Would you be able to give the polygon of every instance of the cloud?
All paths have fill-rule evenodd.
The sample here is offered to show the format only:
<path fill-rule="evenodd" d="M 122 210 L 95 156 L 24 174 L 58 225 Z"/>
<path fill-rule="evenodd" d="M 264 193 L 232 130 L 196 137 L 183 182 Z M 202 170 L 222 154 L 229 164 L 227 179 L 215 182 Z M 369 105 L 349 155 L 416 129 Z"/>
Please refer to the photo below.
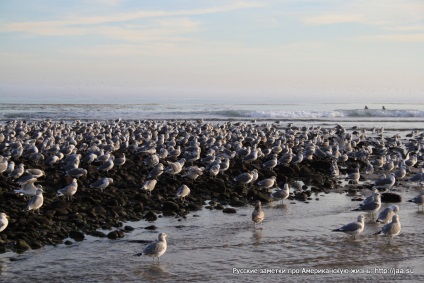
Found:
<path fill-rule="evenodd" d="M 152 18 L 171 17 L 184 17 L 229 12 L 242 9 L 256 8 L 263 7 L 263 4 L 256 2 L 251 2 L 239 1 L 227 5 L 197 9 L 169 11 L 165 10 L 157 10 L 147 11 L 143 10 L 106 16 L 102 16 L 80 17 L 81 16 L 68 17 L 62 20 L 48 21 L 22 22 L 18 22 L 8 23 L 4 22 L 0 24 L 0 32 L 20 32 L 46 36 L 74 35 L 85 34 L 85 27 L 92 25 L 97 25 L 118 23 L 122 23 L 136 20 Z"/>
<path fill-rule="evenodd" d="M 359 14 L 344 14 L 340 13 L 342 14 L 327 14 L 315 16 L 311 16 L 303 19 L 304 23 L 312 25 L 327 25 L 331 24 L 352 23 L 360 23 L 364 21 L 364 17 Z"/>
<path fill-rule="evenodd" d="M 411 42 L 409 43 L 416 42 L 424 42 L 424 33 L 420 34 L 393 34 L 381 35 L 377 35 L 362 37 L 358 38 L 361 40 L 374 41 L 385 41 L 406 42 Z"/>

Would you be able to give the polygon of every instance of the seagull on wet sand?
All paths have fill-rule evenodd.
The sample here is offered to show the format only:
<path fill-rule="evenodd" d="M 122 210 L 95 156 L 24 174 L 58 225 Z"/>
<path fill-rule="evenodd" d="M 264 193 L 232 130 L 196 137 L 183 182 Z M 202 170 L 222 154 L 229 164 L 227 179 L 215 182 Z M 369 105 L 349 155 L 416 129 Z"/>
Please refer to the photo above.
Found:
<path fill-rule="evenodd" d="M 392 221 L 384 226 L 382 227 L 381 231 L 378 232 L 373 235 L 381 235 L 389 237 L 388 245 L 389 244 L 390 246 L 391 242 L 391 239 L 395 236 L 399 234 L 401 230 L 401 227 L 399 215 L 393 215 L 392 217 Z"/>
<path fill-rule="evenodd" d="M 282 202 L 289 197 L 290 193 L 290 188 L 288 183 L 285 183 L 283 189 L 279 189 L 272 194 L 271 196 L 282 201 Z"/>
<path fill-rule="evenodd" d="M 166 252 L 167 248 L 167 242 L 166 240 L 167 234 L 163 233 L 158 234 L 158 240 L 147 245 L 141 253 L 135 254 L 135 256 L 139 256 L 143 255 L 150 256 L 153 258 L 153 263 L 155 262 L 155 258 L 157 258 L 159 264 L 159 257 L 163 255 Z"/>
<path fill-rule="evenodd" d="M 424 210 L 424 191 L 420 191 L 422 192 L 417 196 L 410 200 L 409 201 L 409 202 L 413 202 L 413 203 L 417 204 L 418 210 L 419 212 L 419 208 L 421 205 L 423 212 Z"/>
<path fill-rule="evenodd" d="M 380 209 L 381 205 L 381 196 L 379 192 L 375 193 L 374 198 L 372 201 L 365 203 L 362 204 L 357 208 L 351 211 L 365 211 L 370 213 L 373 218 L 374 213 L 378 211 Z"/>
<path fill-rule="evenodd" d="M 399 207 L 396 205 L 391 205 L 387 207 L 381 212 L 377 218 L 376 222 L 379 223 L 385 224 L 389 223 L 392 219 L 393 215 L 394 215 L 399 211 Z"/>
<path fill-rule="evenodd" d="M 262 223 L 262 222 L 264 218 L 264 213 L 262 209 L 261 202 L 258 200 L 256 203 L 254 211 L 252 213 L 252 220 L 254 224 L 255 229 L 256 227 L 256 225 Z"/>
<path fill-rule="evenodd" d="M 353 236 L 353 240 L 359 234 L 363 232 L 365 226 L 364 219 L 365 221 L 365 217 L 363 215 L 359 215 L 356 222 L 353 222 L 345 225 L 340 228 L 332 230 L 334 232 L 343 232 L 352 236 Z"/>

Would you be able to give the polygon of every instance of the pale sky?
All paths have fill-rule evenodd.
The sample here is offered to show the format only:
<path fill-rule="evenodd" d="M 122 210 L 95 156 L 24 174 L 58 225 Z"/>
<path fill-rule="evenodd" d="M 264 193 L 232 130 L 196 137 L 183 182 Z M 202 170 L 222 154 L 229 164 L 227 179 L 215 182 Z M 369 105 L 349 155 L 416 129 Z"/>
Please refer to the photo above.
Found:
<path fill-rule="evenodd" d="M 38 95 L 45 96 L 93 95 L 160 96 L 252 95 L 283 97 L 295 95 L 325 97 L 341 96 L 410 98 L 424 100 L 424 0 L 266 0 L 262 1 L 234 0 L 72 0 L 0 0 L 0 96 Z"/>

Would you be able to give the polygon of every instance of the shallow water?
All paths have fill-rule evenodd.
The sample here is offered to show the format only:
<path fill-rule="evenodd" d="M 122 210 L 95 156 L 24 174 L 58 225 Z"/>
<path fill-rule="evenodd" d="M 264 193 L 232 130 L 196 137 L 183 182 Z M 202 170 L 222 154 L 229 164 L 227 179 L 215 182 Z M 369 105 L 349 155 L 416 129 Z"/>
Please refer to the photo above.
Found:
<path fill-rule="evenodd" d="M 286 200 L 283 205 L 277 202 L 264 205 L 265 219 L 262 225 L 263 229 L 254 229 L 250 219 L 253 206 L 237 208 L 237 214 L 225 214 L 221 211 L 204 209 L 188 215 L 186 219 L 170 217 L 159 218 L 154 224 L 158 227 L 157 231 L 150 231 L 143 228 L 152 224 L 144 221 L 126 223 L 136 229 L 119 240 L 100 239 L 89 236 L 83 241 L 69 245 L 48 246 L 37 250 L 32 250 L 19 255 L 10 252 L 0 255 L 1 279 L 5 282 L 25 282 L 31 278 L 31 282 L 152 282 L 238 282 L 242 281 L 275 282 L 319 279 L 327 281 L 354 280 L 400 280 L 424 281 L 424 238 L 424 212 L 418 212 L 415 204 L 405 201 L 417 195 L 417 189 L 405 187 L 396 187 L 403 199 L 399 206 L 402 231 L 388 246 L 386 238 L 372 236 L 381 226 L 367 220 L 365 231 L 354 240 L 342 233 L 334 233 L 330 231 L 356 219 L 360 212 L 350 211 L 359 205 L 344 193 L 318 193 L 307 203 Z M 135 257 L 131 255 L 141 251 L 145 244 L 140 244 L 140 240 L 155 241 L 158 232 L 166 232 L 168 236 L 168 250 L 161 258 L 161 263 L 153 263 L 150 257 Z M 328 272 L 328 274 L 312 274 L 318 272 Z"/>

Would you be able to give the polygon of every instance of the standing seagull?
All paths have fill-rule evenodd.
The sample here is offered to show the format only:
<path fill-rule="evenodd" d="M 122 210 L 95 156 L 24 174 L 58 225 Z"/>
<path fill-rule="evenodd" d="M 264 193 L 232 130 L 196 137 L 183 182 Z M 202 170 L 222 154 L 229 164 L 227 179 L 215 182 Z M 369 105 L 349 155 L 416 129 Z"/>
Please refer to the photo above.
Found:
<path fill-rule="evenodd" d="M 282 201 L 282 202 L 289 197 L 290 193 L 290 188 L 288 183 L 285 183 L 283 189 L 280 189 L 274 192 L 271 196 Z"/>
<path fill-rule="evenodd" d="M 276 182 L 276 176 L 271 176 L 270 178 L 264 179 L 258 182 L 257 184 L 258 186 L 263 188 L 268 189 L 272 187 L 273 187 Z"/>
<path fill-rule="evenodd" d="M 424 211 L 424 191 L 422 191 L 419 195 L 410 200 L 409 201 L 409 202 L 413 202 L 413 203 L 417 204 L 418 208 L 418 212 L 419 210 L 419 206 L 422 206 L 422 210 Z"/>
<path fill-rule="evenodd" d="M 380 188 L 391 189 L 395 183 L 396 182 L 395 175 L 394 173 L 390 173 L 388 177 L 386 178 L 382 178 L 375 181 L 375 186 L 376 188 Z"/>
<path fill-rule="evenodd" d="M 393 215 L 394 215 L 399 211 L 399 207 L 396 205 L 390 205 L 381 212 L 378 217 L 376 221 L 378 223 L 386 224 L 390 222 L 392 219 Z"/>
<path fill-rule="evenodd" d="M 240 183 L 244 186 L 252 181 L 253 177 L 253 172 L 251 171 L 240 174 L 233 179 L 235 182 Z"/>
<path fill-rule="evenodd" d="M 114 167 L 114 159 L 115 159 L 113 155 L 110 155 L 109 159 L 98 167 L 97 169 L 99 170 L 108 172 L 110 170 Z"/>
<path fill-rule="evenodd" d="M 356 167 L 355 172 L 352 173 L 348 175 L 348 179 L 350 179 L 354 184 L 358 184 L 358 182 L 360 178 L 360 176 L 359 167 Z"/>
<path fill-rule="evenodd" d="M 336 232 L 343 232 L 345 233 L 353 236 L 353 239 L 355 239 L 356 235 L 357 235 L 363 232 L 365 224 L 364 222 L 365 218 L 363 215 L 359 215 L 356 222 L 353 222 L 345 225 L 340 228 L 331 231 Z"/>
<path fill-rule="evenodd" d="M 7 217 L 8 217 L 4 212 L 0 213 L 0 232 L 1 232 L 6 229 L 8 225 L 8 221 Z"/>
<path fill-rule="evenodd" d="M 380 209 L 381 205 L 381 196 L 379 192 L 375 193 L 374 198 L 372 201 L 365 203 L 362 204 L 357 208 L 352 211 L 366 211 L 370 213 L 373 218 L 374 213 L 378 211 Z"/>
<path fill-rule="evenodd" d="M 96 188 L 101 190 L 102 191 L 111 184 L 113 183 L 113 180 L 114 179 L 105 177 L 106 178 L 103 178 L 94 182 L 95 183 L 90 184 L 90 188 Z"/>
<path fill-rule="evenodd" d="M 184 184 L 183 185 L 179 187 L 176 194 L 176 198 L 180 198 L 183 201 L 185 201 L 185 197 L 189 195 L 190 194 L 190 190 L 188 186 Z"/>
<path fill-rule="evenodd" d="M 157 180 L 155 179 L 149 179 L 151 180 L 147 180 L 140 189 L 143 190 L 145 190 L 150 196 L 153 189 L 154 189 L 157 183 Z"/>
<path fill-rule="evenodd" d="M 166 240 L 167 234 L 161 232 L 158 236 L 158 240 L 147 245 L 144 249 L 142 253 L 135 254 L 135 256 L 139 256 L 143 255 L 150 256 L 153 258 L 153 264 L 155 261 L 155 256 L 158 260 L 158 264 L 159 262 L 159 257 L 163 255 L 166 252 L 167 248 L 167 244 Z"/>
<path fill-rule="evenodd" d="M 254 222 L 254 226 L 256 229 L 256 225 L 261 223 L 263 221 L 264 217 L 264 213 L 261 206 L 261 202 L 258 200 L 256 203 L 254 211 L 252 213 L 252 221 Z"/>
<path fill-rule="evenodd" d="M 77 192 L 78 185 L 77 180 L 76 178 L 73 178 L 72 183 L 63 188 L 58 190 L 57 193 L 60 196 L 67 196 L 69 200 L 71 200 L 73 195 Z"/>
<path fill-rule="evenodd" d="M 31 198 L 28 203 L 28 204 L 24 210 L 24 211 L 37 210 L 38 214 L 39 214 L 39 210 L 43 204 L 43 195 L 42 193 L 44 192 L 41 187 L 42 186 L 39 186 L 36 191 L 36 195 Z"/>
<path fill-rule="evenodd" d="M 388 243 L 390 246 L 391 240 L 392 238 L 400 233 L 401 229 L 401 225 L 399 220 L 399 215 L 393 215 L 392 220 L 393 221 L 389 223 L 384 226 L 383 226 L 382 230 L 374 234 L 375 235 L 382 235 L 387 236 L 389 237 L 389 241 Z"/>

